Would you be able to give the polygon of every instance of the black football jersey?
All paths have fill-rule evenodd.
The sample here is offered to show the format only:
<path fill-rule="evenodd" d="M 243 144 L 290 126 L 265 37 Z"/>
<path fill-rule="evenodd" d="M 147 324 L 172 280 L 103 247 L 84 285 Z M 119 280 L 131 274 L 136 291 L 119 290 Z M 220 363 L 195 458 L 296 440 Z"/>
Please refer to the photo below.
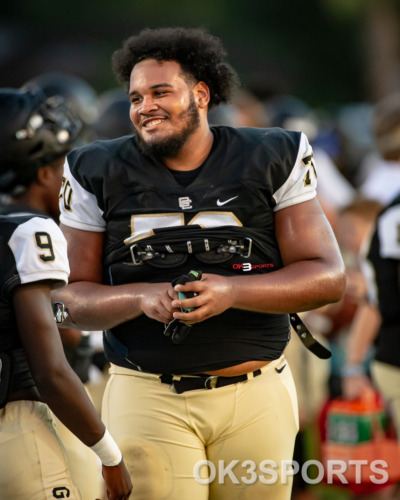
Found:
<path fill-rule="evenodd" d="M 371 238 L 367 255 L 367 266 L 365 274 L 368 278 L 370 298 L 379 308 L 383 320 L 377 337 L 375 358 L 379 361 L 400 366 L 400 237 L 400 197 L 398 195 L 388 207 L 384 209 L 377 219 L 376 228 Z"/>
<path fill-rule="evenodd" d="M 229 276 L 272 272 L 283 266 L 275 237 L 274 211 L 309 200 L 316 196 L 316 174 L 311 148 L 304 134 L 274 128 L 270 129 L 211 127 L 214 140 L 210 154 L 193 179 L 180 184 L 178 176 L 162 164 L 140 152 L 133 136 L 107 141 L 98 141 L 68 154 L 60 202 L 61 222 L 77 229 L 105 232 L 104 263 L 104 283 L 115 285 L 133 282 L 169 282 L 192 269 Z M 129 359 L 145 370 L 156 372 L 193 373 L 230 366 L 249 360 L 270 360 L 278 358 L 288 342 L 290 331 L 288 315 L 271 315 L 232 309 L 193 326 L 189 335 L 181 344 L 174 344 L 164 334 L 164 325 L 143 315 L 113 329 L 112 333 L 129 349 Z M 242 243 L 242 251 L 220 254 L 221 247 L 211 251 L 218 237 L 225 246 Z M 123 366 L 131 366 L 106 343 L 107 359 Z M 164 246 L 164 254 L 157 259 L 146 258 L 160 239 Z M 187 250 L 179 253 L 180 244 Z"/>
<path fill-rule="evenodd" d="M 67 284 L 69 272 L 66 241 L 60 229 L 53 220 L 45 216 L 37 214 L 22 212 L 10 207 L 2 207 L 0 214 L 0 283 L 1 287 L 0 304 L 0 352 L 6 352 L 11 354 L 14 360 L 14 388 L 25 387 L 33 385 L 26 360 L 20 342 L 12 301 L 12 291 L 17 286 L 48 279 L 54 289 Z M 3 214 L 10 211 L 8 215 Z"/>

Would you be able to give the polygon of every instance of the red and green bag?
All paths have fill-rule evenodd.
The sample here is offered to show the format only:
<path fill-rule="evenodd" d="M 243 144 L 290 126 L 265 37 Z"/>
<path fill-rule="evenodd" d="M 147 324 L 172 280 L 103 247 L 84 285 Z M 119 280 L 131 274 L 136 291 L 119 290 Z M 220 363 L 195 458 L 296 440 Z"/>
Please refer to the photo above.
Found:
<path fill-rule="evenodd" d="M 386 410 L 379 396 L 375 394 L 373 398 L 354 400 L 335 399 L 329 402 L 326 409 L 325 426 L 325 438 L 321 444 L 322 458 L 325 474 L 325 482 L 332 484 L 350 487 L 353 491 L 369 491 L 381 488 L 400 480 L 400 445 L 394 435 Z"/>

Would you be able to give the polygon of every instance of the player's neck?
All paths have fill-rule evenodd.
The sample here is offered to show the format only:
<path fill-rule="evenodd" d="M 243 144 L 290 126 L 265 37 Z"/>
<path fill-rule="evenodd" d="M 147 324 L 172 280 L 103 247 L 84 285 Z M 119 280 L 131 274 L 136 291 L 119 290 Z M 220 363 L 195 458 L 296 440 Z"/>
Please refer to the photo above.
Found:
<path fill-rule="evenodd" d="M 47 213 L 47 207 L 45 202 L 40 195 L 39 197 L 33 188 L 32 190 L 32 186 L 18 196 L 12 199 L 11 203 L 13 204 L 31 208 L 44 213 Z"/>
<path fill-rule="evenodd" d="M 211 150 L 214 138 L 212 132 L 211 132 L 208 125 L 199 128 L 196 132 L 192 134 L 176 157 L 168 158 L 164 158 L 163 162 L 169 169 L 185 171 L 194 170 L 204 163 Z"/>

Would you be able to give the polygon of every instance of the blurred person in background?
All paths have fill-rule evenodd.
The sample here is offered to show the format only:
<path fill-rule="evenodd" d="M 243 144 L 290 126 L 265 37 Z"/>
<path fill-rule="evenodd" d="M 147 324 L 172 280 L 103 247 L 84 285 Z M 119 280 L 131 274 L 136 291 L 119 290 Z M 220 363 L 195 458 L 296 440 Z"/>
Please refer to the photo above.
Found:
<path fill-rule="evenodd" d="M 365 313 L 367 288 L 367 282 L 362 269 L 362 259 L 365 248 L 373 231 L 381 206 L 379 202 L 359 198 L 339 212 L 335 232 L 346 268 L 347 283 L 345 292 L 342 299 L 337 303 L 328 305 L 304 314 L 303 318 L 314 334 L 320 334 L 327 339 L 329 348 L 332 354 L 329 365 L 329 371 L 325 374 L 320 370 L 319 376 L 324 375 L 323 383 L 325 388 L 324 395 L 315 414 L 314 428 L 319 430 L 314 436 L 319 444 L 319 453 L 323 458 L 326 452 L 325 446 L 330 437 L 329 433 L 328 416 L 336 402 L 341 400 L 345 394 L 346 367 L 348 354 L 353 351 L 353 331 L 359 317 Z M 391 489 L 388 484 L 377 485 L 364 483 L 347 485 L 341 483 L 341 491 L 350 498 L 358 498 L 366 500 L 390 499 L 387 495 L 391 493 Z M 366 389 L 373 397 L 369 378 L 370 366 L 374 353 L 373 345 L 367 344 L 364 353 L 357 349 L 357 354 L 362 356 L 361 363 L 364 376 L 360 386 L 361 392 L 356 392 L 356 397 L 364 394 Z M 358 332 L 364 336 L 370 328 L 374 329 L 376 324 L 375 317 L 370 315 L 367 320 L 371 323 Z"/>
<path fill-rule="evenodd" d="M 23 89 L 0 89 L 0 192 L 9 195 L 9 205 L 0 207 L 1 276 L 0 379 L 0 497 L 6 499 L 66 498 L 88 500 L 103 496 L 104 488 L 101 478 L 101 464 L 109 498 L 127 499 L 131 490 L 131 483 L 122 460 L 120 451 L 104 426 L 78 378 L 66 360 L 50 301 L 50 290 L 67 284 L 69 272 L 65 239 L 55 222 L 59 216 L 58 201 L 65 155 L 71 149 L 82 125 L 59 96 L 46 97 L 38 88 Z M 85 460 L 81 463 L 90 492 L 82 496 L 56 429 L 57 425 L 49 407 L 86 451 Z M 95 465 L 96 479 L 91 483 L 91 462 Z"/>
<path fill-rule="evenodd" d="M 368 285 L 365 305 L 353 322 L 346 360 L 346 364 L 343 369 L 344 380 L 343 385 L 344 395 L 350 399 L 356 398 L 361 396 L 372 387 L 370 379 L 366 375 L 364 362 L 368 351 L 373 345 L 374 353 L 371 368 L 373 383 L 386 400 L 393 415 L 398 438 L 400 442 L 400 266 L 400 245 L 398 235 L 398 229 L 400 225 L 400 194 L 380 212 L 375 224 L 373 233 L 366 246 L 363 267 Z"/>
<path fill-rule="evenodd" d="M 400 192 L 399 195 L 380 212 L 374 225 L 373 232 L 365 248 L 363 266 L 364 275 L 368 286 L 363 305 L 359 308 L 351 326 L 346 354 L 346 362 L 342 369 L 342 385 L 344 397 L 349 400 L 373 400 L 376 394 L 382 397 L 388 414 L 394 426 L 397 439 L 400 444 L 400 242 L 399 238 L 400 216 Z M 399 498 L 400 492 L 398 483 L 389 497 L 394 500 Z"/>
<path fill-rule="evenodd" d="M 130 101 L 124 90 L 120 88 L 115 88 L 104 92 L 98 96 L 98 117 L 92 126 L 97 139 L 112 139 L 120 137 L 133 134 L 133 126 L 129 117 Z"/>
<path fill-rule="evenodd" d="M 269 127 L 269 121 L 268 116 L 262 102 L 249 90 L 237 89 L 233 94 L 230 102 L 211 109 L 208 113 L 208 120 L 211 125 L 224 125 L 234 127 Z"/>

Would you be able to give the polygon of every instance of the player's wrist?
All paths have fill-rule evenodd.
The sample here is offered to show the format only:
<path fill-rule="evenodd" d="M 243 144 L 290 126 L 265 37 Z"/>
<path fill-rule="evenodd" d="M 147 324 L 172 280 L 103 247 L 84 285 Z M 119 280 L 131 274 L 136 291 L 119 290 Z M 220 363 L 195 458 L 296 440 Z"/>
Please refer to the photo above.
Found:
<path fill-rule="evenodd" d="M 94 445 L 90 447 L 96 454 L 100 459 L 103 465 L 108 466 L 116 466 L 120 464 L 122 460 L 122 454 L 118 446 L 107 429 L 106 430 L 102 438 Z"/>
<path fill-rule="evenodd" d="M 363 364 L 359 363 L 359 364 L 354 363 L 351 363 L 344 365 L 341 370 L 341 373 L 342 377 L 347 377 L 364 376 L 365 374 L 365 369 Z"/>

